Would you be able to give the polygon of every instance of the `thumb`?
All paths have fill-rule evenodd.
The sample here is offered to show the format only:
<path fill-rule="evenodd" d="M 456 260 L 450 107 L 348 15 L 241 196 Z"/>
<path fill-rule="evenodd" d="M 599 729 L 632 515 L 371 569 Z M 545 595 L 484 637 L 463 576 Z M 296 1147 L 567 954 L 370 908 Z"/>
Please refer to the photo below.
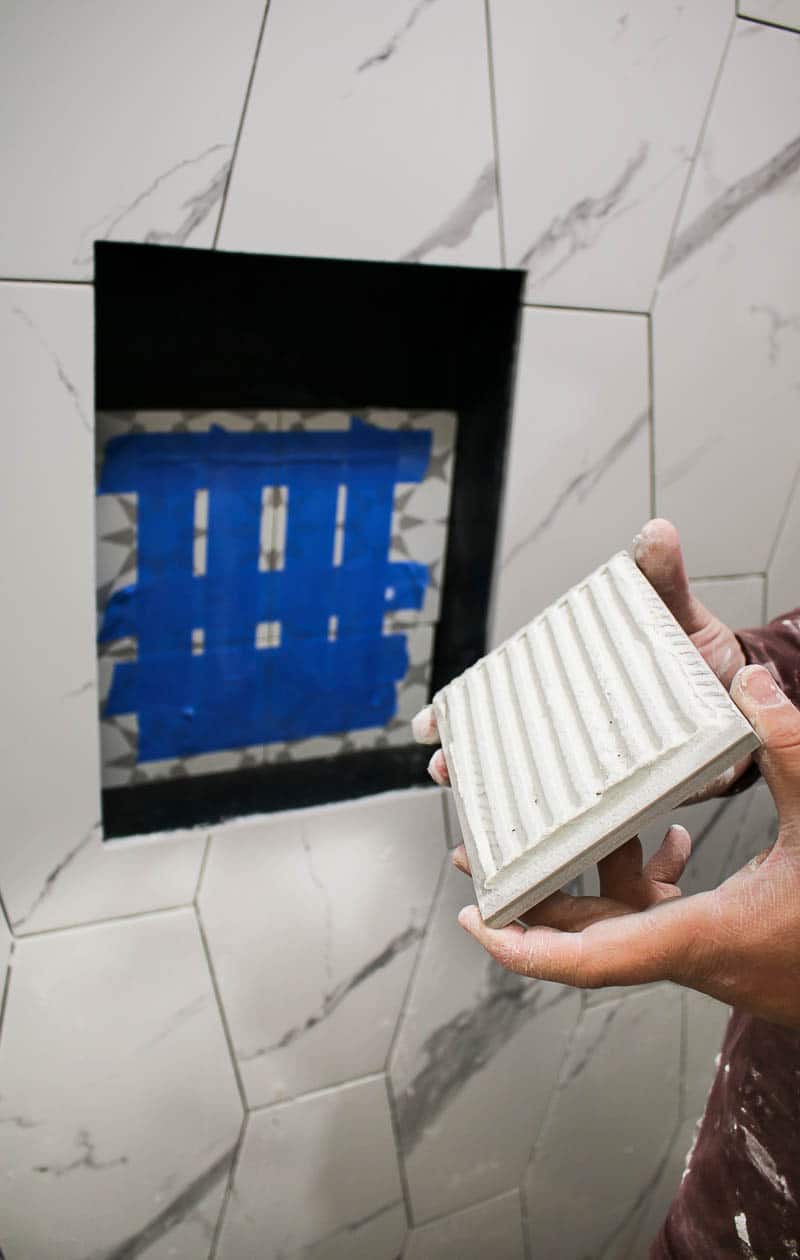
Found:
<path fill-rule="evenodd" d="M 691 592 L 677 529 L 671 522 L 657 517 L 646 523 L 634 540 L 633 553 L 636 563 L 687 634 L 691 635 L 705 629 L 715 618 Z"/>
<path fill-rule="evenodd" d="M 800 814 L 800 712 L 777 685 L 767 668 L 759 665 L 743 667 L 735 676 L 731 688 L 731 697 L 754 728 L 764 745 L 754 755 L 775 799 L 782 822 L 788 821 L 788 815 Z"/>

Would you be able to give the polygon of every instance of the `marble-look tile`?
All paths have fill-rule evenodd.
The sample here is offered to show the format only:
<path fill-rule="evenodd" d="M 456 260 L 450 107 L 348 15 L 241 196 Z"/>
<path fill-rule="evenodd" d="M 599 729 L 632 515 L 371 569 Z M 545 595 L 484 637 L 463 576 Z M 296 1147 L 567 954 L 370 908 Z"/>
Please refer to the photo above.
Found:
<path fill-rule="evenodd" d="M 800 476 L 793 489 L 789 508 L 779 533 L 769 565 L 767 583 L 766 616 L 771 619 L 796 608 L 800 603 L 800 577 L 798 570 L 797 558 L 800 551 Z"/>
<path fill-rule="evenodd" d="M 2 1004 L 2 996 L 5 986 L 6 975 L 12 951 L 14 942 L 1 906 L 0 907 L 0 1008 Z"/>
<path fill-rule="evenodd" d="M 262 1105 L 383 1069 L 430 908 L 442 861 L 444 826 L 439 794 L 422 791 L 395 794 L 309 812 L 237 823 L 214 834 L 200 892 L 199 906 L 249 1104 Z"/>
<path fill-rule="evenodd" d="M 499 247 L 487 48 L 483 3 L 477 0 L 391 0 L 377 6 L 369 0 L 347 0 L 332 7 L 315 0 L 272 0 L 221 228 L 222 248 L 376 259 L 498 265 Z"/>
<path fill-rule="evenodd" d="M 701 580 L 692 583 L 692 591 L 713 613 L 732 628 L 736 629 L 761 625 L 763 620 L 764 578 L 760 574 L 738 578 L 722 578 Z"/>
<path fill-rule="evenodd" d="M 503 514 L 494 591 L 492 644 L 499 643 L 621 547 L 626 547 L 650 514 L 648 353 L 646 320 L 633 315 L 529 310 L 524 311 Z"/>
<path fill-rule="evenodd" d="M 524 1253 L 519 1192 L 515 1190 L 509 1193 L 479 1204 L 411 1231 L 404 1250 L 402 1260 L 476 1260 L 523 1260 Z"/>
<path fill-rule="evenodd" d="M 741 16 L 773 24 L 796 31 L 800 31 L 800 0 L 738 0 L 738 11 Z"/>
<path fill-rule="evenodd" d="M 625 1227 L 637 1198 L 646 1194 L 656 1179 L 678 1117 L 681 1026 L 681 996 L 676 990 L 659 988 L 585 1011 L 563 1065 L 555 1096 L 525 1181 L 531 1252 L 537 1257 L 563 1254 L 565 1221 L 569 1222 L 569 1255 L 600 1256 Z"/>
<path fill-rule="evenodd" d="M 241 1105 L 194 912 L 189 909 L 38 936 L 18 942 L 0 1049 L 0 1207 L 3 1249 L 30 1260 L 48 1260 L 57 1237 L 59 1260 L 81 1260 L 90 1254 L 113 1258 L 172 1255 L 191 1260 L 209 1254 L 203 1227 L 191 1221 L 196 1210 L 211 1224 L 218 1213 L 241 1123 Z M 175 1251 L 160 1246 L 168 1235 Z"/>
<path fill-rule="evenodd" d="M 395 1260 L 402 1248 L 406 1221 L 384 1077 L 376 1077 L 250 1113 L 217 1251 L 217 1260 L 301 1260 Z"/>
<path fill-rule="evenodd" d="M 51 5 L 45 0 L 31 0 L 23 6 L 5 7 L 0 32 L 0 72 L 7 104 L 0 122 L 0 168 L 14 196 L 6 199 L 0 236 L 0 275 L 29 278 L 91 278 L 95 239 L 133 240 L 161 244 L 208 246 L 213 240 L 263 10 L 263 0 L 237 0 L 226 6 L 196 6 L 185 0 L 167 6 L 130 6 L 123 0 Z"/>
<path fill-rule="evenodd" d="M 21 933 L 190 902 L 196 885 L 204 844 L 202 834 L 179 834 L 154 848 L 152 840 L 104 845 L 101 840 L 93 572 L 92 295 L 87 287 L 0 284 L 0 350 L 5 391 L 1 408 L 5 435 L 14 456 L 0 466 L 0 564 L 5 609 L 0 637 L 6 676 L 1 754 L 6 785 L 3 838 L 0 842 L 0 887 L 12 926 Z"/>
<path fill-rule="evenodd" d="M 702 993 L 688 989 L 685 994 L 687 1009 L 687 1027 L 684 1090 L 682 1106 L 683 1117 L 687 1121 L 696 1121 L 702 1116 L 716 1070 L 716 1062 L 731 1012 L 728 1006 Z"/>
<path fill-rule="evenodd" d="M 679 1187 L 696 1132 L 698 1120 L 686 1120 L 678 1128 L 669 1149 L 664 1158 L 660 1173 L 633 1223 L 632 1237 L 625 1253 L 620 1255 L 619 1260 L 649 1260 L 650 1248 L 665 1219 L 671 1203 Z M 602 1260 L 613 1260 L 610 1255 Z"/>
<path fill-rule="evenodd" d="M 731 21 L 730 0 L 688 6 L 669 0 L 652 0 L 632 6 L 613 0 L 597 0 L 588 7 L 577 0 L 492 0 L 490 7 L 497 102 L 501 184 L 508 264 L 528 268 L 527 300 L 569 306 L 648 310 Z"/>
<path fill-rule="evenodd" d="M 517 1187 L 542 1119 L 580 1007 L 577 991 L 520 977 L 500 968 L 457 926 L 457 911 L 473 898 L 471 884 L 461 873 L 449 867 L 434 912 L 392 1057 L 391 1070 L 400 1143 L 415 1221 L 421 1223 Z"/>
<path fill-rule="evenodd" d="M 800 76 L 797 72 L 800 39 L 786 32 L 739 20 L 728 53 L 656 299 L 654 314 L 654 395 L 657 511 L 675 521 L 681 531 L 690 572 L 699 575 L 764 572 L 800 460 L 800 429 L 796 418 L 800 381 L 800 250 L 796 229 L 800 200 Z"/>

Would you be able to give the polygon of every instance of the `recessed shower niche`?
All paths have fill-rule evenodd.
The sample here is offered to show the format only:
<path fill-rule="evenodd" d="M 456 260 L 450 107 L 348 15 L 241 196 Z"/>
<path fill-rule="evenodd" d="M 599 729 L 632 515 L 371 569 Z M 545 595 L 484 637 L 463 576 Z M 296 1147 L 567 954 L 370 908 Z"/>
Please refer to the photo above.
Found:
<path fill-rule="evenodd" d="M 287 808 L 424 782 L 426 752 L 412 743 L 409 720 L 436 689 L 482 654 L 503 470 L 521 281 L 517 272 L 260 256 L 99 242 L 96 248 L 96 552 L 101 759 L 105 835 L 118 836 L 209 822 L 244 813 Z"/>

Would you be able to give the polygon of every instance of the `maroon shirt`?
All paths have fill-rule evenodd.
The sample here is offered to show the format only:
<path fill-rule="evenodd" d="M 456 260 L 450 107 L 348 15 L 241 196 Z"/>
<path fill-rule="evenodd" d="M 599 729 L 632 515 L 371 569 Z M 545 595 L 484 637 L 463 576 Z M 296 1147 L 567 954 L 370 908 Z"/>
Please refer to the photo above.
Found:
<path fill-rule="evenodd" d="M 716 1076 L 685 1175 L 664 1224 L 650 1251 L 650 1260 L 800 1260 L 800 1032 L 734 1010 L 725 1035 Z M 800 609 L 793 610 L 760 629 L 737 632 L 748 662 L 764 664 L 796 705 L 800 706 Z"/>

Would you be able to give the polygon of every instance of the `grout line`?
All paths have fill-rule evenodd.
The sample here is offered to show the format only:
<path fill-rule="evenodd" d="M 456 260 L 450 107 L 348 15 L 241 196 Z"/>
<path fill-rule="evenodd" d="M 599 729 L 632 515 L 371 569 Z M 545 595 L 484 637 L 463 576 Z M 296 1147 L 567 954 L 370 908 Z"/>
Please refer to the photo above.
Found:
<path fill-rule="evenodd" d="M 493 43 L 489 0 L 484 0 L 484 12 L 489 82 L 491 122 L 494 153 L 495 183 L 498 214 L 498 231 L 501 267 L 505 268 L 507 264 L 505 221 L 500 164 L 499 132 L 497 114 L 497 98 L 494 66 Z"/>
<path fill-rule="evenodd" d="M 353 1078 L 349 1078 L 327 1085 L 265 1103 L 255 1104 L 248 1107 L 248 1114 L 259 1114 L 277 1107 L 282 1107 L 295 1103 L 332 1094 L 348 1088 L 373 1082 L 384 1079 L 385 1071 L 378 1070 Z"/>
<path fill-rule="evenodd" d="M 650 515 L 651 519 L 657 516 L 656 501 L 656 461 L 655 428 L 654 365 L 654 334 L 652 314 L 648 313 L 647 318 L 647 365 L 649 404 L 649 422 L 648 426 L 649 442 L 649 481 Z"/>
<path fill-rule="evenodd" d="M 700 127 L 694 151 L 689 162 L 683 189 L 680 196 L 668 237 L 660 268 L 658 270 L 650 305 L 651 311 L 655 303 L 660 282 L 665 270 L 677 232 L 696 166 L 707 132 L 712 109 L 716 99 L 729 48 L 735 31 L 737 18 L 734 11 L 713 82 L 706 109 Z"/>
<path fill-rule="evenodd" d="M 769 605 L 769 574 L 764 574 L 762 590 L 761 613 L 761 620 L 763 625 L 766 625 L 768 620 L 767 613 Z"/>
<path fill-rule="evenodd" d="M 388 1070 L 384 1075 L 384 1081 L 393 1139 L 394 1149 L 406 1216 L 407 1232 L 415 1226 L 415 1220 L 412 1207 L 410 1188 L 401 1143 L 401 1137 L 397 1120 L 396 1101 Z"/>
<path fill-rule="evenodd" d="M 14 932 L 6 903 L 2 894 L 0 891 L 0 916 L 4 917 L 10 934 L 14 937 L 16 935 Z M 445 815 L 445 827 L 446 825 L 446 813 Z"/>
<path fill-rule="evenodd" d="M 691 583 L 698 582 L 706 582 L 729 581 L 756 578 L 766 578 L 766 571 L 752 571 L 743 573 L 700 575 L 693 575 L 689 578 Z"/>
<path fill-rule="evenodd" d="M 231 1164 L 224 1194 L 217 1218 L 208 1256 L 208 1260 L 215 1260 L 225 1218 L 232 1193 L 235 1176 L 239 1166 L 249 1115 L 245 1110 L 241 1123 L 235 1151 Z"/>
<path fill-rule="evenodd" d="M 220 204 L 220 208 L 211 248 L 217 249 L 234 168 L 239 149 L 245 119 L 250 99 L 271 0 L 265 0 L 264 8 L 242 108 L 239 120 L 229 167 Z"/>
<path fill-rule="evenodd" d="M 0 284 L 50 285 L 69 286 L 83 288 L 93 288 L 95 283 L 91 280 L 77 280 L 58 278 L 22 277 L 0 276 Z"/>
<path fill-rule="evenodd" d="M 549 310 L 580 313 L 601 314 L 642 317 L 646 317 L 650 314 L 647 309 L 614 308 L 598 306 L 589 304 L 585 305 L 568 305 L 552 303 L 538 302 L 534 300 L 526 300 L 521 303 L 522 308 Z"/>
<path fill-rule="evenodd" d="M 800 483 L 800 463 L 791 484 L 778 525 L 774 540 L 769 552 L 765 569 L 768 573 L 780 544 Z"/>
<path fill-rule="evenodd" d="M 192 903 L 199 917 L 198 903 L 209 857 L 212 839 L 212 835 L 210 832 L 206 838 L 205 845 L 199 871 Z"/>
<path fill-rule="evenodd" d="M 0 1045 L 2 1042 L 2 1036 L 4 1028 L 4 1019 L 10 986 L 13 966 L 13 958 L 16 944 L 12 941 L 10 949 L 2 991 L 0 995 Z"/>
<path fill-rule="evenodd" d="M 772 29 L 785 31 L 791 34 L 799 34 L 798 28 L 765 19 L 754 17 L 740 12 L 737 4 L 737 10 L 736 17 L 740 20 L 755 25 L 763 26 Z"/>
<path fill-rule="evenodd" d="M 57 933 L 63 933 L 119 923 L 133 921 L 173 913 L 180 910 L 193 910 L 193 902 L 189 901 L 163 907 L 115 915 L 107 915 L 102 918 L 72 923 L 26 932 L 12 929 L 18 940 L 23 941 Z"/>
<path fill-rule="evenodd" d="M 687 1070 L 688 1066 L 688 1002 L 687 993 L 684 988 L 680 993 L 681 1001 L 681 1023 L 679 1053 L 679 1079 L 678 1102 L 678 1125 L 682 1124 L 686 1117 Z"/>

